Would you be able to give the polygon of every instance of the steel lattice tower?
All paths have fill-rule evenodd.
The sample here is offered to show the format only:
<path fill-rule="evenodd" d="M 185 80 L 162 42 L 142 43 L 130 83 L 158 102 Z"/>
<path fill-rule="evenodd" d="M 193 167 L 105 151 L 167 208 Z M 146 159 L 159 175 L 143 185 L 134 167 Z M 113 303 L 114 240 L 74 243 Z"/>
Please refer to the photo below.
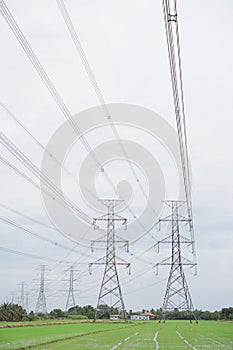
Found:
<path fill-rule="evenodd" d="M 40 283 L 39 293 L 35 309 L 35 312 L 36 314 L 41 313 L 46 314 L 47 312 L 46 304 L 45 293 L 45 265 L 43 265 L 41 266 Z"/>
<path fill-rule="evenodd" d="M 25 298 L 24 287 L 25 283 L 23 282 L 21 282 L 20 287 L 21 285 L 21 290 L 20 294 L 19 303 L 24 310 L 25 305 L 25 301 L 24 296 Z"/>
<path fill-rule="evenodd" d="M 155 265 L 157 271 L 159 265 L 170 266 L 170 270 L 163 303 L 162 309 L 164 321 L 167 313 L 175 310 L 186 311 L 189 313 L 190 319 L 196 319 L 194 312 L 193 304 L 183 268 L 183 266 L 188 266 L 196 268 L 196 263 L 187 259 L 182 256 L 181 245 L 184 244 L 192 246 L 194 242 L 180 234 L 180 224 L 189 223 L 190 219 L 179 214 L 179 208 L 184 205 L 186 205 L 187 202 L 171 200 L 165 202 L 167 206 L 169 206 L 172 212 L 171 215 L 168 216 L 159 220 L 159 222 L 166 222 L 171 224 L 171 234 L 157 243 L 157 248 L 159 253 L 159 245 L 162 243 L 170 243 L 172 247 L 170 257 Z"/>
<path fill-rule="evenodd" d="M 75 305 L 74 288 L 74 280 L 75 282 L 74 273 L 74 266 L 70 266 L 69 270 L 66 270 L 70 272 L 69 281 L 69 289 L 66 304 L 65 309 L 66 311 L 70 308 L 75 306 L 76 304 Z"/>
<path fill-rule="evenodd" d="M 93 223 L 95 228 L 97 221 L 107 221 L 107 236 L 105 240 L 101 239 L 94 242 L 98 243 L 106 243 L 106 253 L 105 258 L 99 258 L 96 262 L 88 264 L 91 270 L 92 265 L 105 265 L 104 273 L 102 281 L 98 298 L 95 319 L 100 317 L 101 318 L 103 314 L 107 307 L 116 308 L 126 321 L 126 313 L 121 289 L 117 269 L 117 265 L 124 265 L 129 268 L 131 265 L 124 260 L 116 256 L 115 248 L 116 243 L 123 243 L 128 247 L 128 242 L 115 235 L 115 221 L 122 221 L 126 228 L 127 223 L 127 219 L 116 214 L 115 213 L 115 208 L 118 203 L 123 201 L 119 200 L 101 200 L 106 205 L 108 209 L 108 213 L 98 218 L 95 218 Z M 93 240 L 92 246 L 93 248 L 94 241 Z"/>
<path fill-rule="evenodd" d="M 25 308 L 28 313 L 29 307 L 29 292 L 26 292 L 26 293 L 25 297 L 26 295 L 25 302 Z"/>

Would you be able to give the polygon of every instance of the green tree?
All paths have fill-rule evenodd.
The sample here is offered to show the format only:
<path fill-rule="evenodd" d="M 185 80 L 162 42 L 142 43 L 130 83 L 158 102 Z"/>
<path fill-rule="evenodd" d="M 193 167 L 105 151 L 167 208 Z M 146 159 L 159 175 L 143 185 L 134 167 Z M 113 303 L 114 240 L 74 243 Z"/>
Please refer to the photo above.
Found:
<path fill-rule="evenodd" d="M 55 309 L 51 311 L 49 315 L 54 318 L 63 318 L 64 316 L 64 312 L 60 309 Z"/>
<path fill-rule="evenodd" d="M 217 311 L 215 311 L 211 313 L 210 316 L 210 320 L 219 320 L 220 318 L 220 313 Z"/>
<path fill-rule="evenodd" d="M 70 308 L 67 313 L 69 317 L 69 315 L 82 315 L 88 317 L 89 319 L 93 319 L 95 315 L 95 308 L 93 306 L 89 305 L 87 305 L 82 307 L 77 305 L 77 306 Z"/>
<path fill-rule="evenodd" d="M 228 317 L 232 314 L 233 314 L 233 307 L 228 307 L 230 308 L 222 308 L 222 310 L 220 312 L 220 318 L 223 319 L 227 320 L 231 318 Z"/>
<path fill-rule="evenodd" d="M 33 311 L 30 311 L 28 315 L 28 319 L 29 321 L 33 321 L 37 319 L 37 317 L 34 313 Z"/>
<path fill-rule="evenodd" d="M 83 307 L 83 315 L 88 317 L 89 319 L 93 319 L 95 316 L 95 309 L 94 307 L 90 305 L 87 305 Z"/>
<path fill-rule="evenodd" d="M 21 306 L 17 304 L 7 303 L 3 303 L 0 307 L 0 321 L 13 322 L 19 321 L 23 321 L 27 319 L 27 315 L 26 310 L 24 310 Z"/>

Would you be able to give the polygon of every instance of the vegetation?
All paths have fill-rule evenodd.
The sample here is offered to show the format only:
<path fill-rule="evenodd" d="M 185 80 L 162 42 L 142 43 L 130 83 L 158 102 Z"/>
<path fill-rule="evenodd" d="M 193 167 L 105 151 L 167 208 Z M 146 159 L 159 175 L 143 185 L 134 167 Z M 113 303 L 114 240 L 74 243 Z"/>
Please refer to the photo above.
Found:
<path fill-rule="evenodd" d="M 76 320 L 83 319 L 94 319 L 95 315 L 95 309 L 92 305 L 80 306 L 76 306 L 71 308 L 66 312 L 62 310 L 57 308 L 53 310 L 48 314 L 36 314 L 32 311 L 27 314 L 25 310 L 19 305 L 10 303 L 5 303 L 0 306 L 0 321 L 10 322 L 25 321 L 31 321 L 53 319 L 72 319 Z M 195 315 L 198 320 L 210 320 L 214 321 L 221 320 L 233 320 L 233 307 L 229 307 L 227 308 L 223 308 L 219 311 L 210 312 L 210 311 L 195 310 Z M 99 313 L 102 319 L 109 319 L 111 315 L 118 314 L 118 310 L 114 308 L 110 307 L 106 305 L 101 305 L 99 308 Z M 188 320 L 191 316 L 185 312 L 176 310 L 171 312 L 166 315 L 166 319 L 171 320 Z M 161 309 L 156 310 L 152 309 L 149 311 L 154 314 L 156 319 L 160 319 L 162 317 L 162 313 Z M 132 310 L 129 311 L 129 315 L 133 315 L 143 313 L 150 310 L 143 309 L 141 312 L 135 312 Z"/>
<path fill-rule="evenodd" d="M 21 306 L 17 304 L 7 303 L 3 303 L 0 307 L 0 321 L 12 322 L 23 321 L 27 319 L 27 315 L 26 310 L 24 310 Z"/>
<path fill-rule="evenodd" d="M 96 323 L 91 322 L 87 323 L 55 325 L 5 328 L 0 329 L 0 348 L 5 350 L 20 349 L 30 349 L 31 346 L 36 350 L 40 350 L 45 349 L 50 350 L 54 349 L 59 350 L 73 350 L 77 349 L 84 350 L 96 349 L 107 350 L 115 348 L 121 343 L 118 349 L 138 349 L 143 350 L 163 348 L 164 350 L 180 348 L 194 348 L 202 350 L 207 348 L 212 350 L 223 349 L 232 349 L 233 345 L 233 322 L 202 321 L 198 324 L 191 324 L 186 321 L 168 321 L 164 324 L 160 324 L 156 321 L 140 322 L 131 322 L 127 324 L 118 323 L 118 324 L 105 321 Z M 155 342 L 155 339 L 158 343 L 158 348 Z"/>
<path fill-rule="evenodd" d="M 93 319 L 95 316 L 95 309 L 94 307 L 90 305 L 87 305 L 82 307 L 80 306 L 76 306 L 69 309 L 67 313 L 68 317 L 72 318 L 72 316 L 77 316 L 77 315 L 81 316 L 85 316 L 83 318 Z"/>
<path fill-rule="evenodd" d="M 230 308 L 224 308 L 220 311 L 216 311 L 212 312 L 208 311 L 196 310 L 194 311 L 195 315 L 198 320 L 216 320 L 214 321 L 221 320 L 233 320 L 233 307 L 228 307 Z M 190 317 L 188 313 L 176 310 L 166 315 L 166 319 L 171 320 L 188 320 Z M 162 314 L 161 309 L 156 311 L 157 318 L 160 318 Z"/>
<path fill-rule="evenodd" d="M 49 316 L 52 318 L 61 318 L 65 317 L 65 312 L 64 312 L 60 309 L 56 309 L 52 310 L 49 314 Z"/>

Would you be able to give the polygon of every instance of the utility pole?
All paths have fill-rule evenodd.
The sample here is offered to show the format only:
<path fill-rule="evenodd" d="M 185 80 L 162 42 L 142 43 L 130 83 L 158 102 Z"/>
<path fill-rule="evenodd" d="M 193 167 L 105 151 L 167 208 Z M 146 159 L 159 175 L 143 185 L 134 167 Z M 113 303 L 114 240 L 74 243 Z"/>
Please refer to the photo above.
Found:
<path fill-rule="evenodd" d="M 128 269 L 131 265 L 124 260 L 116 256 L 116 243 L 122 243 L 128 247 L 128 242 L 119 237 L 115 233 L 115 222 L 124 222 L 121 224 L 125 225 L 125 230 L 127 227 L 127 219 L 116 214 L 115 213 L 115 208 L 122 200 L 105 199 L 101 202 L 108 207 L 108 213 L 97 218 L 95 218 L 93 222 L 94 228 L 97 228 L 96 224 L 98 221 L 102 221 L 107 222 L 107 228 L 106 237 L 100 239 L 92 242 L 92 249 L 94 243 L 106 243 L 106 253 L 105 257 L 99 259 L 95 262 L 89 264 L 90 274 L 92 265 L 105 265 L 105 267 L 102 281 L 98 298 L 95 319 L 103 316 L 105 311 L 111 307 L 114 313 L 114 307 L 117 311 L 126 321 L 126 312 L 125 308 L 117 270 L 117 265 L 125 265 Z"/>
<path fill-rule="evenodd" d="M 158 273 L 158 265 L 170 266 L 169 275 L 162 308 L 163 318 L 165 323 L 166 314 L 175 310 L 183 311 L 187 311 L 190 317 L 190 323 L 192 318 L 196 319 L 196 318 L 190 293 L 183 269 L 183 266 L 188 266 L 196 268 L 196 263 L 183 257 L 182 255 L 181 246 L 183 244 L 193 247 L 193 241 L 180 234 L 181 224 L 189 224 L 190 218 L 179 214 L 179 208 L 184 205 L 186 205 L 186 202 L 174 200 L 165 201 L 165 203 L 171 210 L 171 215 L 168 216 L 159 220 L 159 223 L 165 222 L 171 225 L 171 234 L 164 239 L 156 243 L 157 252 L 159 252 L 160 243 L 166 243 L 171 244 L 171 256 L 168 258 L 155 265 L 156 271 Z"/>
<path fill-rule="evenodd" d="M 77 280 L 74 277 L 74 272 L 77 270 L 74 270 L 74 266 L 69 266 L 71 267 L 67 270 L 65 271 L 69 271 L 69 289 L 66 304 L 65 309 L 66 311 L 70 308 L 75 306 L 76 304 L 75 305 L 74 288 L 74 282 Z"/>
<path fill-rule="evenodd" d="M 40 284 L 39 293 L 35 309 L 35 312 L 36 314 L 41 313 L 46 314 L 47 312 L 45 294 L 45 274 L 46 268 L 45 270 L 45 265 L 41 265 L 40 274 Z"/>

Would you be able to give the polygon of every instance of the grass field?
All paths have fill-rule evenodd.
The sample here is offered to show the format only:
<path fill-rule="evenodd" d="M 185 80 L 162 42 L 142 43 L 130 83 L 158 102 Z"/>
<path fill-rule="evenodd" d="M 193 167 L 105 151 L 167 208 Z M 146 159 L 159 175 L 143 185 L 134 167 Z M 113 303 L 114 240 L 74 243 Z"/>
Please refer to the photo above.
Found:
<path fill-rule="evenodd" d="M 224 322 L 202 321 L 198 324 L 190 324 L 186 321 L 167 321 L 164 325 L 154 321 L 151 321 L 143 324 L 135 322 L 126 324 L 102 323 L 87 323 L 56 325 L 36 326 L 27 327 L 5 328 L 0 328 L 0 349 L 24 349 L 47 350 L 54 349 L 58 350 L 89 349 L 106 349 L 110 350 L 137 349 L 145 350 L 152 349 L 175 349 L 204 349 L 216 350 L 218 349 L 233 350 L 233 322 Z"/>

